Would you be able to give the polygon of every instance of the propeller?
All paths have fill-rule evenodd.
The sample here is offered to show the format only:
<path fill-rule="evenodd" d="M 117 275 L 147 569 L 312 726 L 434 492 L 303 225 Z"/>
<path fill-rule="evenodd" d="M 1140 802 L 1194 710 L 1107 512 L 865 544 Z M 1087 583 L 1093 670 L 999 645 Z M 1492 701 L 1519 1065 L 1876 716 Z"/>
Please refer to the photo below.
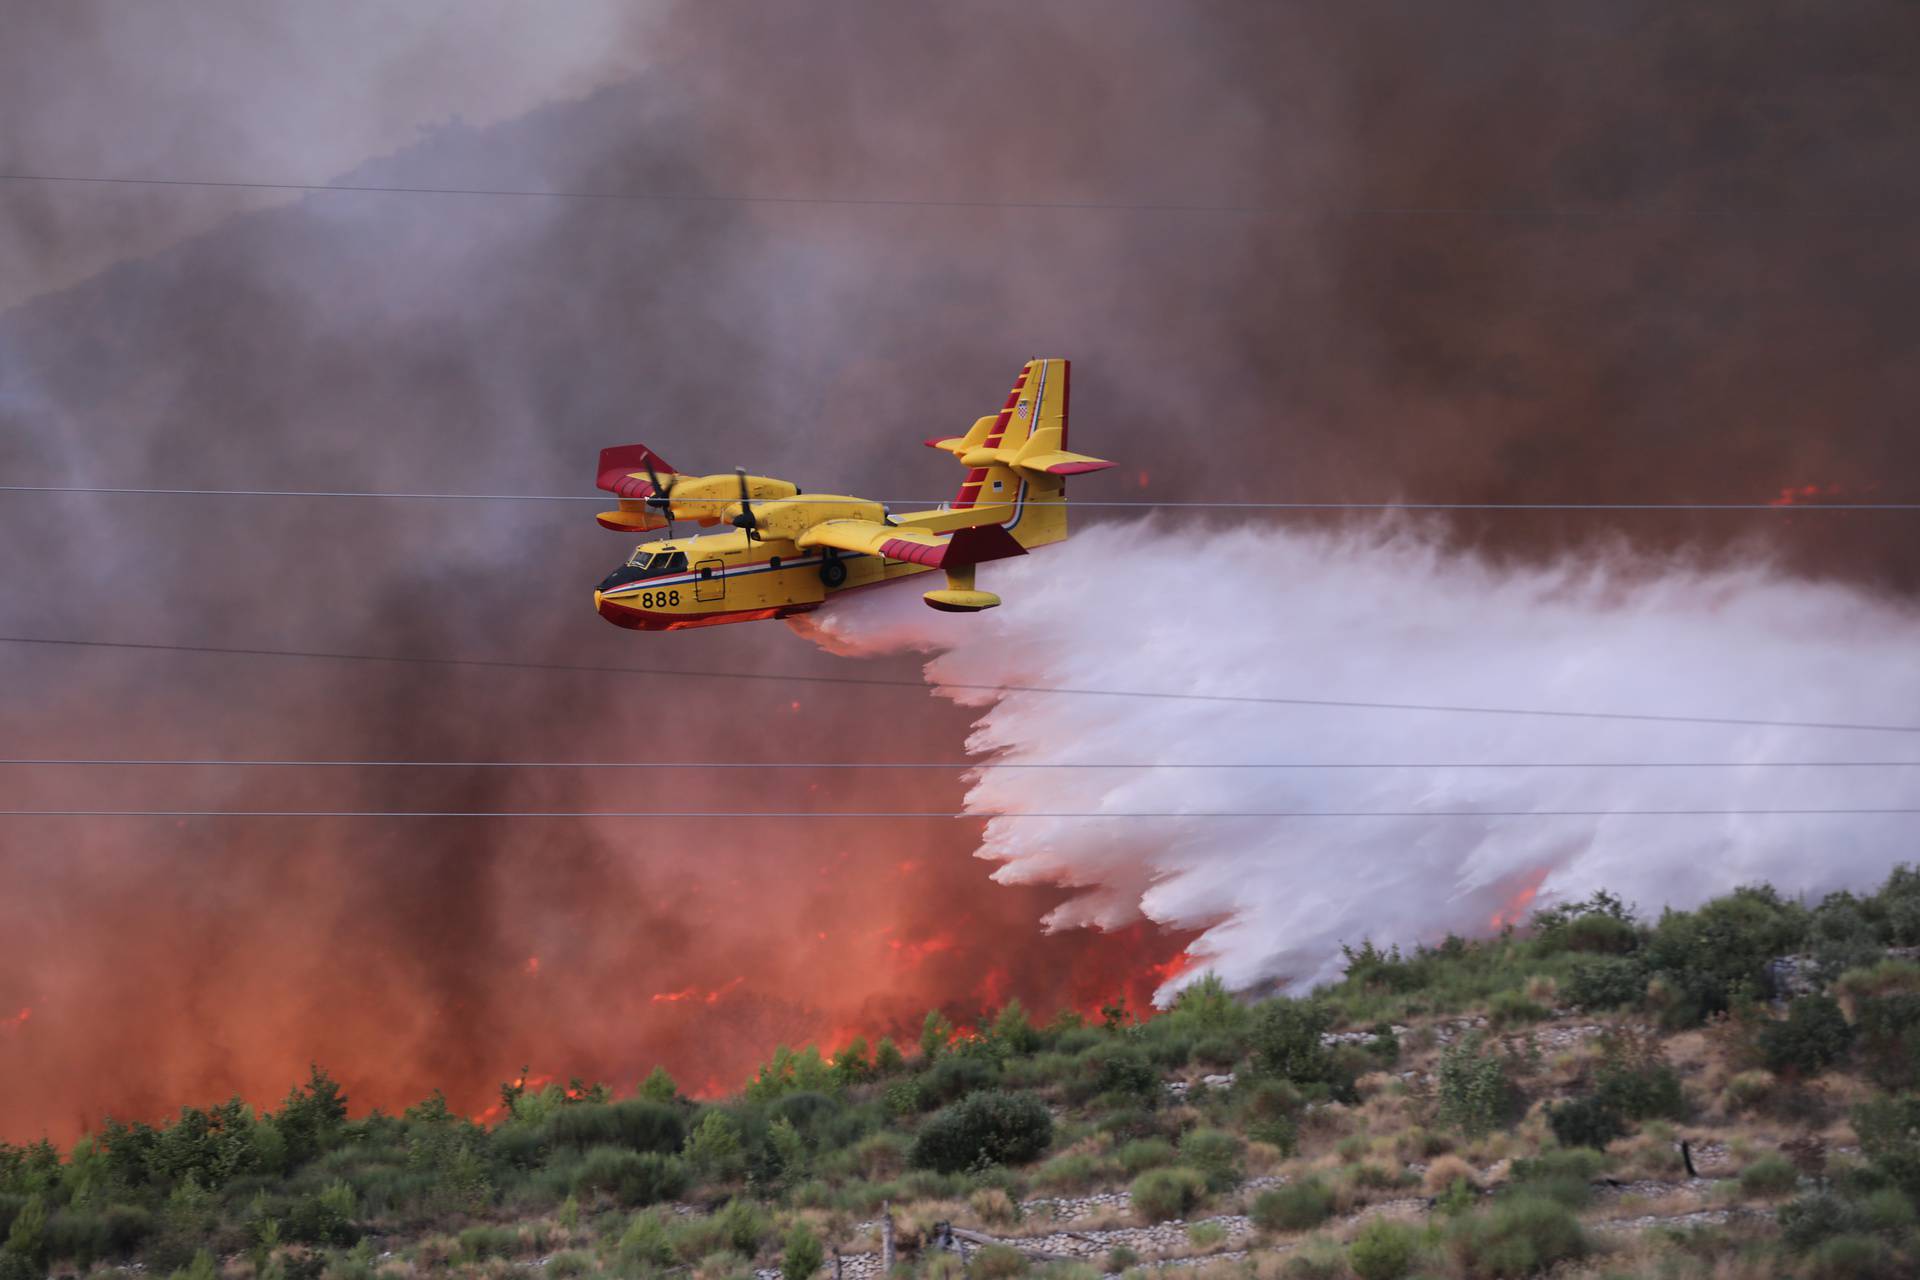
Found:
<path fill-rule="evenodd" d="M 671 484 L 664 486 L 650 456 L 646 460 L 645 468 L 652 492 L 645 500 L 645 505 L 657 509 L 671 511 Z"/>
<path fill-rule="evenodd" d="M 750 490 L 745 469 L 736 466 L 736 473 L 739 482 L 741 511 L 730 521 L 734 526 L 743 530 L 750 540 L 759 540 L 757 521 L 752 512 Z"/>
<path fill-rule="evenodd" d="M 663 484 L 650 455 L 646 458 L 645 469 L 652 491 L 644 501 L 647 507 L 660 511 L 665 515 L 667 535 L 670 539 L 673 535 L 674 517 L 671 499 L 672 483 Z"/>

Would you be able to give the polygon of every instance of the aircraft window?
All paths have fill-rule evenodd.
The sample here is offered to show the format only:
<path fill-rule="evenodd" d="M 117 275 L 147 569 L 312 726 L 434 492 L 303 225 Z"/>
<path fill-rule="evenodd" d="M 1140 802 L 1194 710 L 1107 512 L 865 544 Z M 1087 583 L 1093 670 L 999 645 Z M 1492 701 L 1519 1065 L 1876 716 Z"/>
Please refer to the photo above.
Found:
<path fill-rule="evenodd" d="M 778 570 L 781 565 L 781 559 L 778 555 L 774 555 L 770 559 L 769 565 L 771 569 Z"/>
<path fill-rule="evenodd" d="M 643 550 L 636 550 L 633 556 L 627 563 L 627 567 L 639 570 L 642 577 L 652 577 L 686 571 L 688 562 L 684 552 L 647 552 Z"/>

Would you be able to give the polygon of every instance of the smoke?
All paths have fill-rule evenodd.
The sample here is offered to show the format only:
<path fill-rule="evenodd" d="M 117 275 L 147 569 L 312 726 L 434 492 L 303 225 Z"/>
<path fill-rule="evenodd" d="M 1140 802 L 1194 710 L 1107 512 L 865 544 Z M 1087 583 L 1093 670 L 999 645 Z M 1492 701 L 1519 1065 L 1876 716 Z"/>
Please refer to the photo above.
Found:
<path fill-rule="evenodd" d="M 1480 21 L 1437 6 L 978 0 L 963 6 L 722 4 L 142 5 L 97 1 L 20 9 L 0 52 L 3 168 L 408 187 L 775 197 L 768 203 L 9 186 L 0 205 L 0 300 L 27 299 L 0 314 L 0 471 L 9 483 L 584 493 L 601 446 L 644 439 L 681 467 L 779 474 L 808 488 L 907 500 L 952 492 L 951 462 L 915 446 L 992 408 L 1027 357 L 1072 357 L 1076 443 L 1125 467 L 1088 496 L 1180 500 L 1767 501 L 1789 485 L 1897 502 L 1916 467 L 1920 253 L 1884 230 L 1915 204 L 1913 6 L 1862 17 L 1846 5 L 1526 7 Z M 0 1017 L 0 1136 L 29 1137 L 234 1093 L 270 1103 L 315 1059 L 345 1079 L 357 1105 L 402 1106 L 437 1086 L 476 1111 L 520 1067 L 629 1082 L 660 1061 L 689 1083 L 732 1084 L 777 1041 L 908 1025 L 931 1003 L 1086 1007 L 1153 981 L 1186 940 L 1148 926 L 1037 933 L 1070 891 L 988 881 L 971 823 L 153 821 L 0 819 Z M 913 677 L 905 657 L 831 658 L 768 626 L 636 638 L 592 615 L 590 587 L 626 550 L 570 504 L 359 504 L 12 494 L 0 502 L 4 634 L 779 674 Z M 0 715 L 12 757 L 854 760 L 880 753 L 954 759 L 969 709 L 890 688 L 0 646 Z M 956 808 L 956 775 L 8 769 L 0 808 Z M 1905 516 L 1531 515 L 1459 521 L 1447 540 L 1522 567 L 1626 537 L 1641 555 L 1742 543 L 1762 526 L 1781 565 L 1911 590 L 1920 550 Z M 1127 588 L 1176 599 L 1180 578 Z"/>
<path fill-rule="evenodd" d="M 1138 522 L 1094 528 L 996 570 L 986 584 L 1007 602 L 992 613 L 956 618 L 926 609 L 911 590 L 853 596 L 808 628 L 839 652 L 932 651 L 925 676 L 938 691 L 979 711 L 967 746 L 982 762 L 966 798 L 968 812 L 992 816 L 979 849 L 1001 883 L 1066 885 L 1077 894 L 1046 917 L 1050 929 L 1116 928 L 1141 919 L 1199 932 L 1186 980 L 1209 968 L 1239 988 L 1275 981 L 1299 989 L 1338 974 L 1342 945 L 1432 942 L 1449 931 L 1481 933 L 1541 904 L 1610 889 L 1649 910 L 1682 906 L 1759 879 L 1796 894 L 1870 885 L 1916 849 L 1913 815 L 1637 815 L 1619 811 L 1911 807 L 1914 771 L 1897 767 L 1779 768 L 1784 761 L 1920 761 L 1920 734 L 1217 701 L 1245 697 L 1920 726 L 1920 609 L 1847 586 L 1790 576 L 1761 561 L 1711 565 L 1597 553 L 1519 569 L 1444 550 L 1429 530 L 1405 523 L 1339 531 L 1202 530 Z M 1394 814 L 1322 818 L 1026 816 L 1276 812 Z M 1305 767 L 1182 769 L 1203 763 Z M 1670 768 L 1680 762 L 1726 762 L 1730 768 Z M 1041 692 L 1046 685 L 1109 693 Z"/>

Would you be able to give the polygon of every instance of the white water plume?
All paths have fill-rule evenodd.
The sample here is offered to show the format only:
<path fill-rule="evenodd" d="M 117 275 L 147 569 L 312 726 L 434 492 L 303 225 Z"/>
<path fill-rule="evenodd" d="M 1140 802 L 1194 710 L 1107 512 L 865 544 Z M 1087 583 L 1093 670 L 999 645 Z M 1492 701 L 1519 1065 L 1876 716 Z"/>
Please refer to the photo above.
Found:
<path fill-rule="evenodd" d="M 1577 899 L 1605 887 L 1652 913 L 1764 879 L 1791 894 L 1871 886 L 1920 849 L 1920 815 L 1759 814 L 1753 810 L 1914 808 L 1920 733 L 1282 704 L 977 689 L 1004 685 L 1826 723 L 1920 725 L 1920 610 L 1846 585 L 1793 578 L 1758 562 L 1710 567 L 1612 554 L 1516 568 L 1445 550 L 1417 527 L 1399 523 L 1362 532 L 1202 531 L 1135 523 L 1093 527 L 1024 558 L 983 567 L 980 581 L 1006 604 L 976 616 L 937 614 L 919 600 L 926 579 L 847 597 L 798 628 L 838 651 L 927 650 L 927 679 L 945 696 L 982 709 L 967 750 L 994 764 L 1144 765 L 1127 768 L 989 768 L 972 775 L 967 809 L 991 816 L 979 856 L 999 863 L 997 881 L 1061 883 L 1081 891 L 1046 919 L 1049 928 L 1119 927 L 1140 918 L 1200 930 L 1186 978 L 1210 969 L 1240 988 L 1276 981 L 1299 989 L 1338 974 L 1341 944 L 1430 942 L 1449 931 L 1484 932 L 1525 903 Z M 1384 812 L 1362 817 L 1014 817 L 1021 814 L 1238 813 L 1250 811 Z M 1749 812 L 1646 816 L 1620 812 L 1652 808 Z M 1172 768 L 1193 764 L 1313 765 L 1308 768 Z M 1783 767 L 1786 762 L 1852 762 L 1842 767 Z"/>

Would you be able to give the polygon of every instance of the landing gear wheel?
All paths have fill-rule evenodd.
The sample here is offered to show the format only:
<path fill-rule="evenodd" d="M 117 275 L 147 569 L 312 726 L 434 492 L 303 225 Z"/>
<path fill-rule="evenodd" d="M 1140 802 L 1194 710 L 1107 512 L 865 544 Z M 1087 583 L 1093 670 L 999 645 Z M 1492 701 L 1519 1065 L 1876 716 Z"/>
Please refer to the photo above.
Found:
<path fill-rule="evenodd" d="M 837 556 L 824 560 L 819 569 L 819 575 L 823 583 L 830 589 L 840 587 L 846 580 L 848 570 Z"/>

